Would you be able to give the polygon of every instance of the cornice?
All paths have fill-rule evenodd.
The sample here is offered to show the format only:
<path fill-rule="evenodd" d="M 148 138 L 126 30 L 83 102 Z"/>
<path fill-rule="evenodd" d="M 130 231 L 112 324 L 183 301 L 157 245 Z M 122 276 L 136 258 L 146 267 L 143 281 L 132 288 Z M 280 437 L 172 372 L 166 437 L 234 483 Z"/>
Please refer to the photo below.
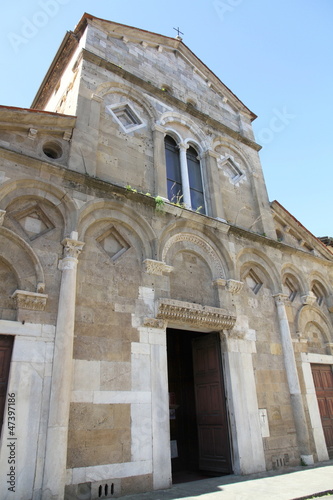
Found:
<path fill-rule="evenodd" d="M 157 303 L 157 319 L 162 319 L 173 323 L 190 325 L 193 327 L 209 329 L 214 331 L 227 330 L 231 329 L 235 325 L 236 317 L 227 313 L 224 309 L 186 302 L 169 299 L 159 299 Z"/>

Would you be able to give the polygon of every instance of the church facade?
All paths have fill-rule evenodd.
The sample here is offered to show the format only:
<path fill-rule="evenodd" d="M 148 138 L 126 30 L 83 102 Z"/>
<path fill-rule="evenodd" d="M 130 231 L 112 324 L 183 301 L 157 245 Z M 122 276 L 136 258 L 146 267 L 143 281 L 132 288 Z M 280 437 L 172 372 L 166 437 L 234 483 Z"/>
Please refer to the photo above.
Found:
<path fill-rule="evenodd" d="M 67 33 L 29 109 L 0 106 L 0 286 L 1 418 L 0 469 L 3 499 L 36 500 L 109 498 L 168 487 L 183 474 L 246 474 L 329 460 L 333 452 L 333 256 L 330 238 L 318 240 L 276 201 L 269 203 L 251 122 L 257 117 L 195 56 L 179 37 L 174 39 L 84 14 L 74 31 Z"/>

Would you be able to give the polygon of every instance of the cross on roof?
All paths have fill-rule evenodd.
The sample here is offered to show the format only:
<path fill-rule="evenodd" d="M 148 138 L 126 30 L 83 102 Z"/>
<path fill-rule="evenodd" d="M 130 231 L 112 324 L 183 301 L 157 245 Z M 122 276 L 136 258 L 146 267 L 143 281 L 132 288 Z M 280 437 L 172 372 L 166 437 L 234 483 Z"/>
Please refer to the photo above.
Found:
<path fill-rule="evenodd" d="M 172 28 L 177 31 L 177 35 L 179 38 L 180 34 L 184 35 L 185 34 L 181 32 L 179 27 L 177 28 Z"/>

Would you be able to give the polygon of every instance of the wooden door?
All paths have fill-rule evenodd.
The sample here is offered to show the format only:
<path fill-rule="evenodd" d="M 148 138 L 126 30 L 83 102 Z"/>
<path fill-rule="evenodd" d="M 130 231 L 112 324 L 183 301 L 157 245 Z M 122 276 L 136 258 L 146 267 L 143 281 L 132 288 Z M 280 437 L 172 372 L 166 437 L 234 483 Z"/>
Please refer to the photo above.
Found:
<path fill-rule="evenodd" d="M 333 458 L 333 380 L 332 367 L 329 365 L 315 364 L 317 365 L 311 365 L 318 403 L 324 434 L 329 455 Z"/>
<path fill-rule="evenodd" d="M 224 473 L 231 473 L 231 468 L 230 451 L 225 398 L 222 370 L 220 346 L 220 340 L 218 334 L 213 333 L 192 340 L 193 361 L 196 404 L 197 421 L 199 444 L 199 466 L 200 470 Z"/>
<path fill-rule="evenodd" d="M 10 366 L 11 357 L 13 342 L 14 337 L 10 336 L 0 336 L 0 433 L 4 418 L 4 410 L 6 402 L 7 390 L 8 379 Z"/>

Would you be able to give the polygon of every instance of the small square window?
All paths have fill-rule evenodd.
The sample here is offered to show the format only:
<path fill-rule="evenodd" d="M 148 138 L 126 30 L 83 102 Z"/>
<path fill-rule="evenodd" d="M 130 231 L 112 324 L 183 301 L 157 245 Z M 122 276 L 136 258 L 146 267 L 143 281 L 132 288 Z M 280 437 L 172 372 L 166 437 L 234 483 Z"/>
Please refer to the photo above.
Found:
<path fill-rule="evenodd" d="M 123 130 L 127 132 L 132 131 L 144 125 L 144 124 L 137 114 L 133 109 L 128 103 L 112 106 L 108 106 L 107 109 L 109 110 L 116 120 L 121 126 Z"/>

